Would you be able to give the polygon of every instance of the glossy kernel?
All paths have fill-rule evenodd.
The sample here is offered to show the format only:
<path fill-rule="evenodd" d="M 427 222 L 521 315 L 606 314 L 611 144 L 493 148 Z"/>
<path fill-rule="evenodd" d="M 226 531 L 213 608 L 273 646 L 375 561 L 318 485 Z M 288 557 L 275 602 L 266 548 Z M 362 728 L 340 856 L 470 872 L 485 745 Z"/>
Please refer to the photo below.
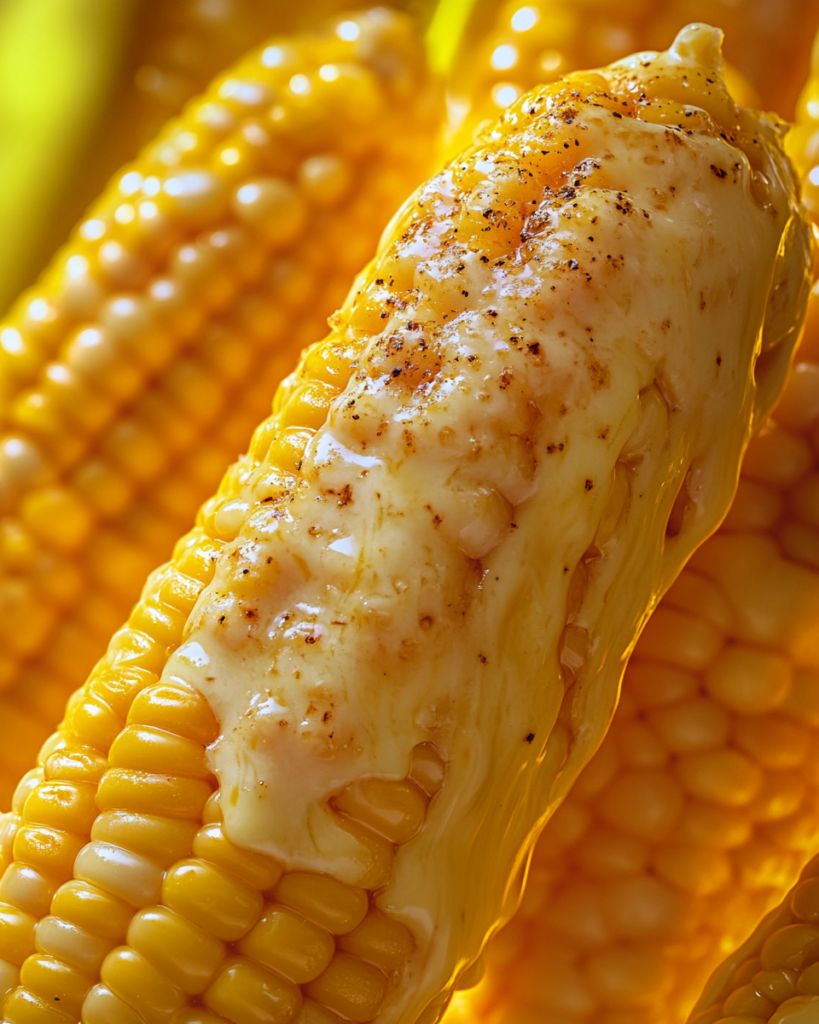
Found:
<path fill-rule="evenodd" d="M 339 810 L 373 829 L 392 842 L 398 844 L 405 843 L 415 835 L 424 823 L 427 801 L 425 794 L 413 783 L 407 780 L 395 781 L 371 777 L 358 780 L 351 784 L 333 800 Z"/>
<path fill-rule="evenodd" d="M 217 978 L 204 995 L 205 1004 L 234 1024 L 287 1024 L 294 1019 L 301 1005 L 302 997 L 298 987 L 284 979 L 248 961 L 241 959 L 233 959 L 226 962 Z"/>
<path fill-rule="evenodd" d="M 200 744 L 152 727 L 139 725 L 128 725 L 115 739 L 109 751 L 109 763 L 112 768 L 128 768 L 160 774 L 189 776 L 194 778 L 207 779 L 211 775 L 206 763 L 205 749 Z"/>
<path fill-rule="evenodd" d="M 333 934 L 338 935 L 350 932 L 361 923 L 367 913 L 368 901 L 366 891 L 347 886 L 328 875 L 299 872 L 289 872 L 282 877 L 275 890 L 275 898 Z"/>
<path fill-rule="evenodd" d="M 312 980 L 324 971 L 330 962 L 335 951 L 335 944 L 328 932 L 309 922 L 288 908 L 280 905 L 272 905 L 266 909 L 260 920 L 246 937 L 239 943 L 238 952 L 254 959 L 299 985 Z"/>
<path fill-rule="evenodd" d="M 407 926 L 372 906 L 363 922 L 356 929 L 338 938 L 338 944 L 340 949 L 385 971 L 400 970 L 415 951 L 415 942 L 412 933 Z"/>
<path fill-rule="evenodd" d="M 263 900 L 258 892 L 212 865 L 196 860 L 185 860 L 166 873 L 162 886 L 162 903 L 222 941 L 234 942 L 242 938 L 257 921 L 262 910 Z"/>
<path fill-rule="evenodd" d="M 189 995 L 199 994 L 211 983 L 226 955 L 226 948 L 223 943 L 176 913 L 160 907 L 140 910 L 132 919 L 127 934 L 128 945 L 150 962 L 173 984 Z"/>
<path fill-rule="evenodd" d="M 271 858 L 262 854 L 236 846 L 227 839 L 221 823 L 212 823 L 200 829 L 193 842 L 193 851 L 196 857 L 213 863 L 252 887 L 262 892 L 271 890 L 281 878 L 282 870 L 279 864 Z"/>
<path fill-rule="evenodd" d="M 307 985 L 305 990 L 308 995 L 337 1014 L 356 1022 L 367 1022 L 376 1017 L 387 991 L 387 979 L 381 971 L 344 953 L 339 953 L 321 976 Z"/>

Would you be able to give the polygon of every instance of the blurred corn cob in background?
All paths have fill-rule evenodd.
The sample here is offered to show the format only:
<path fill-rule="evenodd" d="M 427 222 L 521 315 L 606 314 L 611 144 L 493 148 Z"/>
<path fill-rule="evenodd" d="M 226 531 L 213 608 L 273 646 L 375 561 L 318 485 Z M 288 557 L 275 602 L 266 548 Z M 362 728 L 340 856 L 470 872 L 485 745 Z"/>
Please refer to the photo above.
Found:
<path fill-rule="evenodd" d="M 526 400 L 539 372 L 554 402 L 539 433 L 533 424 L 527 442 L 510 432 L 514 445 L 537 444 L 554 466 L 549 488 L 536 489 L 540 502 L 515 511 L 517 523 L 502 508 L 459 507 L 466 478 L 451 493 L 433 478 L 431 498 L 447 512 L 437 523 L 421 509 L 395 510 L 399 516 L 421 514 L 418 530 L 434 533 L 443 523 L 441 551 L 454 552 L 463 572 L 472 572 L 479 557 L 489 566 L 499 530 L 509 545 L 541 535 L 545 504 L 552 508 L 556 494 L 572 516 L 572 528 L 588 519 L 570 551 L 561 548 L 554 569 L 563 586 L 547 627 L 551 636 L 548 658 L 562 684 L 556 693 L 543 685 L 539 658 L 536 685 L 525 691 L 526 700 L 502 704 L 503 725 L 528 723 L 531 705 L 593 701 L 594 720 L 570 711 L 555 729 L 558 745 L 504 728 L 490 738 L 491 756 L 484 766 L 494 772 L 497 755 L 557 783 L 566 759 L 582 749 L 604 725 L 613 694 L 595 691 L 606 657 L 612 683 L 620 655 L 609 647 L 612 630 L 628 646 L 630 627 L 643 614 L 629 605 L 669 574 L 684 554 L 683 546 L 707 527 L 719 510 L 702 506 L 696 484 L 684 487 L 685 465 L 696 459 L 696 476 L 727 501 L 732 473 L 725 474 L 723 461 L 736 458 L 748 417 L 769 406 L 776 380 L 781 379 L 805 273 L 799 244 L 775 270 L 780 228 L 788 219 L 774 161 L 768 166 L 770 190 L 757 178 L 753 200 L 749 184 L 728 208 L 741 207 L 744 217 L 736 223 L 738 235 L 751 219 L 755 238 L 768 238 L 767 250 L 752 260 L 742 287 L 761 323 L 767 289 L 777 282 L 776 295 L 788 297 L 768 311 L 763 339 L 767 360 L 756 368 L 760 390 L 754 399 L 737 349 L 746 345 L 748 359 L 757 336 L 757 322 L 748 328 L 733 319 L 729 324 L 713 305 L 707 314 L 701 303 L 689 310 L 678 272 L 665 277 L 668 303 L 681 317 L 662 373 L 649 356 L 627 346 L 622 363 L 612 363 L 610 381 L 598 361 L 576 372 L 573 351 L 561 362 L 562 343 L 547 335 L 551 365 L 525 374 L 506 367 L 539 358 L 539 345 L 500 340 L 511 326 L 505 320 L 518 311 L 525 320 L 532 278 L 523 273 L 516 293 L 514 273 L 502 257 L 521 230 L 522 211 L 491 220 L 482 215 L 493 188 L 523 201 L 531 189 L 540 199 L 540 186 L 505 170 L 503 163 L 486 169 L 492 150 L 480 149 L 421 194 L 393 230 L 394 242 L 353 293 L 333 335 L 308 353 L 298 375 L 281 392 L 275 413 L 255 434 L 250 454 L 227 475 L 218 497 L 204 507 L 199 528 L 180 542 L 171 565 L 152 575 L 127 627 L 115 634 L 106 658 L 71 702 L 64 727 L 44 751 L 41 769 L 36 769 L 21 783 L 15 802 L 17 812 L 3 823 L 2 854 L 13 861 L 0 882 L 2 983 L 8 990 L 20 983 L 4 1007 L 10 1024 L 37 1021 L 62 1024 L 76 1019 L 82 1004 L 85 1024 L 139 1024 L 140 1021 L 321 1021 L 330 1024 L 340 1017 L 366 1022 L 374 1017 L 385 997 L 399 997 L 393 986 L 413 976 L 395 974 L 413 953 L 416 942 L 401 921 L 374 906 L 366 890 L 376 890 L 392 877 L 393 846 L 404 846 L 427 817 L 428 799 L 439 793 L 429 816 L 449 821 L 448 801 L 466 800 L 471 827 L 481 828 L 487 815 L 502 815 L 496 793 L 470 777 L 475 767 L 467 757 L 453 758 L 443 781 L 443 764 L 427 740 L 413 745 L 402 778 L 365 774 L 335 795 L 336 824 L 349 835 L 355 852 L 338 870 L 356 881 L 290 870 L 284 873 L 273 859 L 232 846 L 218 822 L 222 813 L 236 825 L 236 804 L 262 806 L 263 827 L 288 831 L 290 818 L 266 813 L 259 793 L 234 790 L 228 785 L 220 812 L 203 748 L 218 736 L 216 721 L 204 700 L 184 679 L 199 679 L 198 668 L 206 668 L 194 647 L 202 640 L 218 672 L 219 644 L 238 645 L 251 657 L 260 605 L 290 570 L 264 551 L 281 534 L 294 537 L 294 565 L 313 566 L 295 555 L 322 534 L 308 527 L 311 516 L 349 522 L 360 512 L 368 487 L 378 486 L 378 452 L 390 461 L 391 473 L 411 457 L 417 444 L 426 460 L 421 476 L 449 471 L 436 433 L 429 439 L 403 415 L 404 432 L 393 440 L 378 441 L 388 431 L 381 414 L 413 396 L 426 416 L 449 408 L 450 379 L 458 410 L 467 400 L 456 389 L 482 403 L 494 401 L 482 374 L 497 364 L 497 421 L 512 432 L 508 413 L 532 412 Z M 596 284 L 585 294 L 595 271 L 574 275 L 576 259 L 560 262 L 553 271 L 554 290 L 575 296 L 574 311 L 594 321 L 600 359 L 608 356 L 610 332 L 620 339 L 613 303 L 643 281 L 649 260 L 638 247 L 626 245 L 618 266 L 600 270 L 603 282 L 615 274 L 618 287 Z M 630 157 L 639 138 L 647 147 L 656 136 L 653 123 L 627 141 L 635 110 L 625 117 L 598 76 L 546 94 L 518 113 L 524 130 L 541 101 L 554 119 L 549 138 L 573 138 L 561 116 L 581 104 L 581 89 L 591 91 L 580 122 L 590 122 L 586 141 L 604 130 L 612 148 Z M 594 192 L 591 211 L 604 240 L 618 241 L 623 194 L 612 192 L 609 207 L 600 206 L 608 178 L 598 161 L 573 166 L 582 153 L 565 156 L 561 144 L 542 162 L 540 145 L 525 147 L 530 168 L 546 172 L 553 186 L 571 172 L 591 176 L 594 189 L 579 181 L 569 190 L 575 224 L 561 235 L 568 250 L 584 262 L 590 257 L 576 210 Z M 400 744 L 430 732 L 463 753 L 473 748 L 474 738 L 445 714 L 440 724 L 426 725 L 410 717 L 401 725 Z M 468 869 L 465 862 L 443 860 L 439 837 L 430 829 L 420 835 L 434 873 L 441 861 L 449 873 L 443 879 L 426 875 L 421 897 L 460 882 L 452 870 Z M 208 615 L 192 619 L 185 648 L 162 683 L 156 680 L 168 656 L 176 650 L 193 604 L 208 583 L 220 548 L 219 583 L 205 597 L 214 604 Z M 701 31 L 682 36 L 669 90 L 678 86 L 687 60 L 716 59 L 713 35 Z M 295 605 L 306 619 L 284 629 L 283 640 L 301 641 L 298 651 L 316 651 L 324 625 L 320 609 Z M 468 323 L 467 342 L 448 348 L 453 337 L 447 322 L 458 309 L 475 312 L 462 284 L 469 283 L 482 304 L 490 303 L 483 325 Z M 487 444 L 503 480 L 501 490 L 516 490 L 521 501 L 529 462 L 508 458 L 510 451 Z M 712 146 L 696 180 L 699 193 L 714 196 L 719 176 L 708 171 L 710 152 L 720 152 L 719 129 L 702 114 L 700 141 L 682 144 Z M 698 373 L 687 379 L 673 360 L 715 363 L 710 344 L 720 344 L 717 370 L 727 360 L 728 375 L 713 383 Z M 360 672 L 370 663 L 368 696 L 383 708 L 393 699 L 381 678 L 381 664 L 372 664 L 372 650 L 359 650 Z M 637 558 L 643 570 L 620 583 L 620 601 L 598 612 L 626 552 Z M 427 675 L 416 672 L 409 650 L 389 644 L 384 636 L 386 663 L 400 680 L 401 661 L 419 686 Z M 332 531 L 322 541 L 317 558 L 349 558 L 351 538 Z M 318 574 L 319 586 L 329 577 L 337 589 L 347 587 L 345 573 L 360 575 L 353 562 L 328 562 Z M 596 419 L 589 420 L 587 399 L 607 414 L 626 408 L 626 419 L 601 433 Z M 500 906 L 475 905 L 473 892 L 452 920 L 492 918 Z M 658 384 L 638 388 L 646 374 L 650 383 L 656 371 L 680 401 L 677 417 L 670 417 Z M 477 650 L 486 650 L 487 634 L 521 618 L 517 609 L 507 618 L 496 617 L 472 638 Z M 390 630 L 386 603 L 373 602 L 362 618 L 376 630 Z M 590 624 L 587 667 L 583 665 L 582 608 L 590 601 L 601 619 Z M 448 949 L 443 969 L 433 963 L 436 978 L 448 985 L 464 964 Z M 381 553 L 366 571 L 381 575 L 383 560 L 405 569 L 407 549 Z M 350 486 L 328 491 L 345 461 L 355 464 L 355 497 Z M 593 572 L 584 563 L 572 576 L 563 556 L 596 551 Z M 472 856 L 481 848 L 493 874 L 498 849 L 459 836 Z M 509 650 L 504 644 L 474 661 L 492 664 L 491 673 L 514 671 L 494 654 Z M 658 108 L 640 111 L 644 121 L 658 117 L 667 123 L 670 111 L 683 111 L 662 100 Z M 720 91 L 705 88 L 699 98 L 718 116 L 723 112 Z M 645 482 L 665 487 L 644 510 L 638 502 Z M 671 512 L 671 529 L 658 547 L 646 546 L 646 522 L 655 527 L 661 540 Z M 471 413 L 457 426 L 476 461 Z M 550 444 L 551 430 L 570 430 L 572 451 Z M 330 703 L 321 722 L 338 715 L 345 722 L 344 702 L 335 707 L 326 693 L 313 699 Z M 518 140 L 510 137 L 516 121 L 493 139 L 502 154 Z M 246 750 L 265 749 L 264 721 L 252 732 Z M 715 387 L 742 410 L 706 404 Z M 606 491 L 612 503 L 596 502 L 595 480 L 587 478 L 590 464 L 600 470 L 598 492 Z M 584 593 L 565 610 L 562 606 L 572 578 Z M 732 232 L 722 232 L 718 245 L 748 250 Z M 428 310 L 413 284 L 423 276 L 433 304 Z M 462 661 L 462 650 L 452 651 L 450 629 L 437 639 L 456 661 Z M 696 273 L 706 274 L 709 287 L 724 267 L 717 263 Z M 780 216 L 775 221 L 762 212 L 762 200 L 776 203 Z M 393 763 L 392 733 L 376 738 Z M 503 701 L 503 688 L 488 684 L 483 696 Z M 357 451 L 340 444 L 325 426 L 328 408 L 335 432 Z M 474 808 L 458 784 L 478 786 Z M 228 682 L 241 686 L 235 650 Z M 446 368 L 440 398 L 428 386 Z M 463 613 L 459 601 L 440 611 L 457 619 Z M 588 666 L 595 687 L 575 686 Z M 404 870 L 418 857 L 418 844 L 403 859 Z M 635 193 L 657 195 L 641 178 Z M 434 931 L 424 939 L 447 943 L 447 934 Z M 459 713 L 476 711 L 472 700 L 460 701 Z M 478 712 L 496 724 L 498 716 L 479 704 Z M 303 457 L 305 446 L 318 428 L 320 439 Z M 437 594 L 442 582 L 433 573 L 427 585 Z M 511 819 L 519 835 L 533 823 Z M 493 299 L 488 278 L 505 286 Z M 460 472 L 464 460 L 458 447 L 451 456 Z M 649 397 L 636 403 L 627 384 Z M 679 223 L 686 243 L 691 229 L 685 218 Z M 434 624 L 431 618 L 416 623 L 427 633 Z M 613 307 L 594 308 L 607 293 Z M 532 623 L 544 618 L 538 605 L 532 609 Z M 445 672 L 440 681 L 451 698 L 450 680 Z M 659 444 L 655 427 L 668 438 L 668 447 Z M 535 231 L 527 247 L 544 244 Z M 548 585 L 531 574 L 526 584 Z M 537 338 L 544 328 L 523 327 Z M 379 339 L 363 352 L 369 334 Z M 395 593 L 407 592 L 393 576 Z M 471 679 L 480 669 L 461 669 Z M 661 258 L 678 247 L 660 248 Z M 582 344 L 592 344 L 579 326 Z M 335 742 L 347 750 L 346 735 Z M 689 201 L 684 191 L 673 202 Z M 541 639 L 531 630 L 529 644 Z"/>
<path fill-rule="evenodd" d="M 339 305 L 355 269 L 368 258 L 388 217 L 428 168 L 439 111 L 412 25 L 403 15 L 383 10 L 339 20 L 322 33 L 270 42 L 218 78 L 209 91 L 118 176 L 38 283 L 0 325 L 0 745 L 0 806 L 7 806 L 14 778 L 53 727 L 63 702 L 103 652 L 107 635 L 126 616 L 148 571 L 167 557 L 175 540 L 269 408 L 270 394 L 303 345 L 323 332 L 326 317 Z"/>
<path fill-rule="evenodd" d="M 275 0 L 4 0 L 0 12 L 0 223 L 4 244 L 0 252 L 0 316 L 23 287 L 30 284 L 119 166 L 128 161 L 219 72 L 270 35 L 318 24 L 328 15 L 349 5 L 340 0 L 306 0 L 298 5 Z"/>
<path fill-rule="evenodd" d="M 775 110 L 783 117 L 792 117 L 796 96 L 807 76 L 811 39 L 819 24 L 818 0 L 649 0 L 631 0 L 627 3 L 596 0 L 509 0 L 501 4 L 478 1 L 450 83 L 454 124 L 463 123 L 456 135 L 456 148 L 482 119 L 493 120 L 499 112 L 538 82 L 555 80 L 575 69 L 605 64 L 632 52 L 662 48 L 681 25 L 700 20 L 725 31 L 724 53 L 727 61 L 742 75 L 742 82 L 728 78 L 738 101 Z"/>

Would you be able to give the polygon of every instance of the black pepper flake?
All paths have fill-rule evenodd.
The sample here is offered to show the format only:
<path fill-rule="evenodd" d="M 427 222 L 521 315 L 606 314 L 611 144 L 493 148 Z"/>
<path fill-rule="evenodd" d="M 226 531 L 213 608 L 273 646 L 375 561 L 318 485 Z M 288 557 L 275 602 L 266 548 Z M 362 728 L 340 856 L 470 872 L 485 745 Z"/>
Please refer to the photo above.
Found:
<path fill-rule="evenodd" d="M 531 732 L 530 731 L 525 738 L 525 742 L 529 743 L 530 745 L 533 741 L 535 737 L 535 733 Z"/>
<path fill-rule="evenodd" d="M 585 489 L 587 492 L 591 490 L 592 490 L 594 485 L 592 480 L 590 479 L 586 479 L 585 484 Z"/>
<path fill-rule="evenodd" d="M 570 269 L 574 270 L 578 269 L 579 265 L 577 259 L 571 259 L 567 262 Z"/>

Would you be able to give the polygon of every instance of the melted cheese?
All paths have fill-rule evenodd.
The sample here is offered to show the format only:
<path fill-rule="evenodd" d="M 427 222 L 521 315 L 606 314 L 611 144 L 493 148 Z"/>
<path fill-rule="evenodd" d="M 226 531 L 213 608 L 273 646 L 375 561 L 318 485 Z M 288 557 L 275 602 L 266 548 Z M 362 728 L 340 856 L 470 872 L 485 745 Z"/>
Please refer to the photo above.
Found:
<path fill-rule="evenodd" d="M 696 25 L 684 31 L 668 54 L 644 54 L 586 78 L 536 92 L 508 112 L 500 128 L 424 187 L 399 214 L 375 263 L 359 282 L 334 328 L 337 337 L 360 351 L 356 373 L 308 447 L 291 500 L 257 507 L 196 606 L 185 643 L 168 664 L 165 676 L 182 678 L 205 692 L 223 727 L 210 758 L 221 783 L 226 829 L 235 842 L 275 856 L 289 869 L 324 870 L 351 884 L 367 884 L 368 854 L 327 803 L 342 787 L 361 776 L 405 777 L 413 745 L 431 740 L 447 761 L 445 782 L 419 835 L 400 848 L 379 905 L 412 926 L 418 952 L 378 1018 L 386 1022 L 435 1018 L 460 970 L 477 956 L 488 932 L 515 906 L 528 848 L 545 819 L 599 743 L 613 711 L 624 662 L 651 609 L 690 552 L 716 525 L 731 500 L 742 449 L 784 377 L 806 289 L 808 234 L 779 145 L 779 128 L 735 109 L 722 84 L 716 31 Z M 361 327 L 374 303 L 382 311 L 375 334 Z"/>

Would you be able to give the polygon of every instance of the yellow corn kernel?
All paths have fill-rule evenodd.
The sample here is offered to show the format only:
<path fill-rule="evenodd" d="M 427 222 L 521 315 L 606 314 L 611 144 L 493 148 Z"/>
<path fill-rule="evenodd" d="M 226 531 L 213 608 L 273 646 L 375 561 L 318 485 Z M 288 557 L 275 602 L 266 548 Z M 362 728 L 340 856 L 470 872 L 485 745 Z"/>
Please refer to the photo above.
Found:
<path fill-rule="evenodd" d="M 751 982 L 754 990 L 763 996 L 769 998 L 775 1006 L 796 994 L 796 977 L 794 971 L 776 970 L 760 971 L 752 975 Z M 804 977 L 804 973 L 799 977 Z"/>
<path fill-rule="evenodd" d="M 86 998 L 83 1007 L 84 1024 L 143 1024 L 143 1017 L 117 996 L 106 986 L 102 984 L 96 984 Z"/>
<path fill-rule="evenodd" d="M 74 871 L 76 878 L 99 888 L 137 907 L 149 905 L 158 900 L 162 879 L 162 870 L 159 864 L 149 858 L 118 846 L 97 841 L 92 841 L 83 847 L 77 856 Z"/>
<path fill-rule="evenodd" d="M 340 1018 L 323 1006 L 311 999 L 307 998 L 303 1002 L 302 1006 L 296 1019 L 296 1024 L 340 1024 Z"/>
<path fill-rule="evenodd" d="M 21 825 L 15 836 L 13 849 L 14 859 L 26 863 L 59 881 L 71 878 L 74 861 L 84 842 L 83 837 L 44 826 L 34 825 Z"/>
<path fill-rule="evenodd" d="M 264 965 L 298 985 L 302 985 L 318 977 L 328 966 L 335 951 L 335 944 L 328 932 L 307 921 L 287 907 L 273 904 L 266 909 L 258 923 L 239 944 L 238 951 Z"/>
<path fill-rule="evenodd" d="M 135 853 L 150 857 L 163 865 L 169 865 L 189 854 L 196 828 L 195 823 L 189 820 L 157 817 L 126 810 L 110 810 L 98 814 L 90 831 L 90 837 L 94 840 L 118 846 Z"/>
<path fill-rule="evenodd" d="M 193 842 L 193 852 L 196 857 L 209 861 L 233 875 L 252 887 L 262 892 L 272 890 L 281 877 L 282 869 L 276 861 L 253 851 L 243 849 L 230 842 L 224 834 L 224 829 L 220 823 L 213 823 L 200 828 Z"/>
<path fill-rule="evenodd" d="M 100 967 L 100 980 L 120 999 L 139 1013 L 158 1020 L 167 1019 L 184 1004 L 184 997 L 160 972 L 134 950 L 122 946 L 108 954 Z"/>
<path fill-rule="evenodd" d="M 309 428 L 314 430 L 321 426 L 326 419 L 329 406 L 339 393 L 333 386 L 319 381 L 311 381 L 296 388 L 289 398 L 279 414 L 279 422 L 282 427 Z"/>
<path fill-rule="evenodd" d="M 143 632 L 152 637 L 158 643 L 171 650 L 175 648 L 180 642 L 185 619 L 178 611 L 143 600 L 136 607 L 129 618 L 128 624 L 131 629 Z"/>
<path fill-rule="evenodd" d="M 210 1013 L 207 1009 L 197 1008 L 191 1009 L 185 1009 L 178 1011 L 174 1018 L 174 1024 L 225 1024 L 225 1018 L 216 1014 Z"/>
<path fill-rule="evenodd" d="M 9 904 L 0 904 L 0 959 L 18 966 L 22 964 L 28 955 L 34 952 L 34 927 L 37 919 Z"/>
<path fill-rule="evenodd" d="M 72 1017 L 65 1013 L 49 1002 L 26 989 L 20 988 L 11 994 L 5 1008 L 4 1015 L 11 1024 L 34 1024 L 39 1021 L 45 1024 L 73 1024 Z"/>
<path fill-rule="evenodd" d="M 199 994 L 211 983 L 226 956 L 226 947 L 222 942 L 177 914 L 161 907 L 139 911 L 131 920 L 128 930 L 128 945 L 163 973 L 170 983 L 189 995 Z"/>
<path fill-rule="evenodd" d="M 299 427 L 290 427 L 281 432 L 276 434 L 275 439 L 265 454 L 260 456 L 289 472 L 298 471 L 305 449 L 313 434 L 311 429 Z"/>
<path fill-rule="evenodd" d="M 153 812 L 162 817 L 199 820 L 205 804 L 211 793 L 212 787 L 207 782 L 197 779 L 175 776 L 156 775 L 128 769 L 109 769 L 101 780 L 97 794 L 97 803 L 100 810 L 125 809 L 140 813 L 149 814 Z"/>
<path fill-rule="evenodd" d="M 372 1020 L 378 1012 L 387 990 L 387 979 L 381 971 L 344 953 L 339 953 L 321 976 L 307 985 L 304 991 L 319 1003 L 334 1012 L 353 1021 L 364 1022 Z"/>
<path fill-rule="evenodd" d="M 0 902 L 11 904 L 39 918 L 48 914 L 51 901 L 57 886 L 53 880 L 30 866 L 19 862 L 11 863 L 0 878 Z"/>
<path fill-rule="evenodd" d="M 258 920 L 263 906 L 263 899 L 258 892 L 212 865 L 195 860 L 185 860 L 167 872 L 162 883 L 162 902 L 168 907 L 217 938 L 227 942 L 235 942 L 242 938 Z"/>
<path fill-rule="evenodd" d="M 227 960 L 217 978 L 204 995 L 205 1004 L 211 1009 L 237 1024 L 244 1021 L 248 1024 L 287 1024 L 294 1019 L 300 1007 L 302 999 L 298 987 L 274 974 L 250 962 L 240 959 Z"/>
<path fill-rule="evenodd" d="M 79 1018 L 81 1012 L 83 1000 L 94 983 L 91 977 L 64 964 L 52 957 L 37 955 L 28 958 L 21 970 L 20 984 L 42 999 L 51 1002 L 55 1007 L 71 1017 Z"/>
<path fill-rule="evenodd" d="M 356 845 L 356 873 L 355 878 L 358 885 L 367 889 L 376 890 L 387 884 L 391 874 L 395 856 L 395 847 L 391 842 L 359 822 L 340 813 L 335 820 L 341 829 L 354 837 Z"/>
<path fill-rule="evenodd" d="M 133 905 L 104 890 L 75 879 L 63 884 L 56 892 L 51 907 L 54 916 L 105 940 L 116 942 L 123 940 L 133 913 Z"/>
<path fill-rule="evenodd" d="M 204 746 L 213 742 L 219 735 L 218 725 L 209 706 L 200 694 L 189 688 L 163 683 L 143 690 L 135 697 L 128 716 L 129 723 L 163 729 Z"/>
<path fill-rule="evenodd" d="M 338 939 L 339 948 L 353 956 L 379 967 L 385 971 L 399 970 L 407 961 L 414 951 L 415 943 L 411 931 L 402 923 L 389 917 L 376 907 L 371 906 L 367 916 L 357 928 Z"/>
<path fill-rule="evenodd" d="M 137 768 L 159 774 L 188 776 L 205 780 L 211 776 L 206 763 L 204 748 L 200 744 L 152 727 L 129 725 L 115 739 L 109 751 L 109 763 L 112 768 Z"/>
<path fill-rule="evenodd" d="M 105 759 L 96 751 L 87 747 L 74 747 L 69 750 L 61 749 L 49 754 L 44 763 L 45 775 L 46 779 L 51 780 L 56 779 L 83 784 L 96 785 L 101 778 L 107 766 Z"/>
<path fill-rule="evenodd" d="M 92 786 L 60 781 L 42 782 L 29 795 L 23 808 L 23 820 L 28 823 L 46 825 L 56 829 L 69 830 L 84 833 L 90 829 L 96 815 L 95 792 Z"/>
<path fill-rule="evenodd" d="M 351 931 L 359 925 L 367 913 L 368 901 L 365 890 L 350 887 L 327 875 L 304 872 L 290 872 L 283 875 L 274 892 L 277 901 L 293 909 L 334 935 L 340 935 Z"/>
<path fill-rule="evenodd" d="M 92 975 L 97 972 L 104 958 L 113 947 L 115 943 L 68 921 L 49 915 L 36 924 L 36 938 L 37 950 L 81 971 Z"/>
<path fill-rule="evenodd" d="M 156 676 L 146 670 L 121 668 L 115 671 L 102 669 L 94 673 L 89 682 L 89 694 L 105 703 L 121 721 L 125 721 L 134 698 L 139 691 L 157 682 Z"/>
<path fill-rule="evenodd" d="M 400 844 L 408 841 L 422 826 L 426 812 L 427 801 L 422 791 L 409 780 L 394 781 L 374 778 L 365 778 L 352 783 L 333 800 L 339 810 L 373 829 L 393 843 Z"/>
<path fill-rule="evenodd" d="M 413 749 L 409 777 L 417 785 L 430 797 L 436 794 L 444 783 L 445 765 L 434 744 L 426 742 L 418 745 Z"/>
<path fill-rule="evenodd" d="M 123 726 L 123 722 L 116 716 L 108 705 L 98 698 L 89 695 L 79 699 L 70 709 L 66 716 L 66 730 L 74 734 L 82 744 L 106 754 L 113 740 Z"/>
<path fill-rule="evenodd" d="M 799 969 L 819 958 L 819 929 L 806 924 L 793 924 L 778 930 L 765 941 L 760 952 L 760 962 L 763 970 L 780 969 Z"/>

